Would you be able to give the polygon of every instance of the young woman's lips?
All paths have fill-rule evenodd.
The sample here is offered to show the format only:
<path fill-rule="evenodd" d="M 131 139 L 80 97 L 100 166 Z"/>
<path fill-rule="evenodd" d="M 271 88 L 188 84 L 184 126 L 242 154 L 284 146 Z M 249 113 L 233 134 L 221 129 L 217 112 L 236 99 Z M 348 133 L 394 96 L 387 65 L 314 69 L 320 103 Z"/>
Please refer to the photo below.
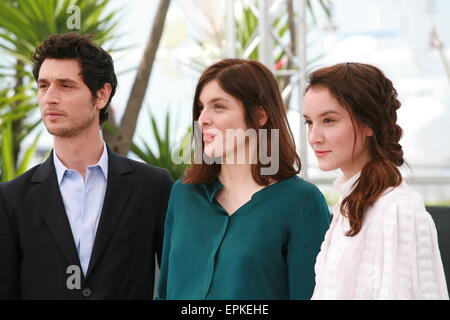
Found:
<path fill-rule="evenodd" d="M 209 142 L 213 140 L 215 135 L 208 133 L 203 133 L 203 141 L 205 142 Z"/>
<path fill-rule="evenodd" d="M 327 150 L 329 151 L 318 151 L 316 150 L 315 152 L 316 156 L 320 158 L 321 157 L 323 157 L 329 154 L 331 151 Z"/>

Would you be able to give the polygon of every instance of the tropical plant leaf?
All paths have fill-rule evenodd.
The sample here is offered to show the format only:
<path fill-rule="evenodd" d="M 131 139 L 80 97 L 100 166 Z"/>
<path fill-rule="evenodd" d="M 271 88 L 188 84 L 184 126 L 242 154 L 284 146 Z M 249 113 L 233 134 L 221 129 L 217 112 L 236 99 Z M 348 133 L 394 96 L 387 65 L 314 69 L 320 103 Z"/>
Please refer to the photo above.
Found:
<path fill-rule="evenodd" d="M 37 149 L 38 142 L 40 137 L 42 133 L 42 131 L 36 135 L 36 136 L 32 144 L 27 149 L 16 173 L 16 176 L 20 175 L 25 172 L 28 168 L 29 164 Z"/>
<path fill-rule="evenodd" d="M 187 164 L 175 164 L 172 159 L 173 155 L 179 153 L 187 143 L 190 143 L 191 139 L 190 128 L 183 137 L 180 145 L 176 146 L 172 146 L 170 136 L 171 120 L 169 112 L 166 113 L 165 120 L 165 126 L 162 130 L 158 127 L 155 119 L 149 111 L 149 120 L 151 124 L 153 138 L 156 140 L 157 150 L 152 150 L 149 144 L 141 136 L 141 143 L 142 147 L 139 147 L 136 143 L 132 142 L 131 150 L 136 156 L 146 163 L 160 167 L 165 168 L 170 172 L 172 179 L 176 180 L 182 177 L 187 166 Z"/>
<path fill-rule="evenodd" d="M 15 176 L 15 165 L 13 157 L 13 142 L 12 125 L 10 121 L 2 123 L 0 130 L 1 130 L 1 135 L 2 141 L 1 139 L 2 163 L 2 180 L 7 181 L 12 180 Z"/>

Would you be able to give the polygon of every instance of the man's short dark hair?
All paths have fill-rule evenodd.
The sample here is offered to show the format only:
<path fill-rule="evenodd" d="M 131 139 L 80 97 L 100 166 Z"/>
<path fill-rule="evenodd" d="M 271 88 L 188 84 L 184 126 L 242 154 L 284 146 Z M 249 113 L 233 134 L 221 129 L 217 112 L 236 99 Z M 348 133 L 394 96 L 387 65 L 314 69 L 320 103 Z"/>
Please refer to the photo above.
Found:
<path fill-rule="evenodd" d="M 107 52 L 93 42 L 90 35 L 84 35 L 72 32 L 70 33 L 52 35 L 46 38 L 42 44 L 35 50 L 32 57 L 33 65 L 33 74 L 36 80 L 38 80 L 40 68 L 45 59 L 76 59 L 80 65 L 82 78 L 94 97 L 97 97 L 97 91 L 103 87 L 105 83 L 111 84 L 111 95 L 105 107 L 100 112 L 100 125 L 108 119 L 109 106 L 112 98 L 115 93 L 117 85 L 117 79 L 114 70 L 113 60 Z"/>

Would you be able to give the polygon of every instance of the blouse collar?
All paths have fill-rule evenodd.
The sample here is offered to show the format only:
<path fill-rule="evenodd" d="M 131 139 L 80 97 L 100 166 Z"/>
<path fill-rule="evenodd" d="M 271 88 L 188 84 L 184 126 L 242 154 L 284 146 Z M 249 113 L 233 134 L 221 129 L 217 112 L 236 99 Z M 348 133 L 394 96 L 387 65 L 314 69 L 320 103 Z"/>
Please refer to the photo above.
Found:
<path fill-rule="evenodd" d="M 217 177 L 212 183 L 202 185 L 210 202 L 213 203 L 214 201 L 215 196 L 219 190 L 220 191 L 224 186 L 223 185 Z M 267 186 L 256 192 L 252 195 L 252 199 L 256 196 L 263 195 L 270 190 L 272 190 L 285 183 L 293 179 L 302 179 L 296 175 L 293 175 L 292 177 L 282 180 L 276 182 Z"/>
<path fill-rule="evenodd" d="M 206 190 L 206 193 L 208 198 L 211 203 L 213 203 L 214 198 L 217 192 L 223 188 L 223 186 L 221 182 L 220 182 L 218 178 L 216 178 L 212 183 L 206 184 L 203 185 Z"/>
<path fill-rule="evenodd" d="M 344 176 L 344 175 L 340 177 L 333 182 L 334 187 L 337 188 L 340 193 L 344 196 L 345 196 L 351 193 L 351 192 L 355 186 L 360 176 L 361 172 L 360 171 L 355 174 L 355 175 L 348 179 Z"/>

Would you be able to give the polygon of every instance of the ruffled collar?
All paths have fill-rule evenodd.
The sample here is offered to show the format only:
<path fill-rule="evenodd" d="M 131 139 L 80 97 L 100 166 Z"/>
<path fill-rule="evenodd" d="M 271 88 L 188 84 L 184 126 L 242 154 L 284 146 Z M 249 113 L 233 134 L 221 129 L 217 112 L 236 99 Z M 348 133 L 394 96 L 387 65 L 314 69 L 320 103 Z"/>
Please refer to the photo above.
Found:
<path fill-rule="evenodd" d="M 340 177 L 333 182 L 334 187 L 340 192 L 342 196 L 346 196 L 351 193 L 354 187 L 357 180 L 359 179 L 361 173 L 360 171 L 355 174 L 355 175 L 348 179 L 344 176 L 344 175 Z"/>

